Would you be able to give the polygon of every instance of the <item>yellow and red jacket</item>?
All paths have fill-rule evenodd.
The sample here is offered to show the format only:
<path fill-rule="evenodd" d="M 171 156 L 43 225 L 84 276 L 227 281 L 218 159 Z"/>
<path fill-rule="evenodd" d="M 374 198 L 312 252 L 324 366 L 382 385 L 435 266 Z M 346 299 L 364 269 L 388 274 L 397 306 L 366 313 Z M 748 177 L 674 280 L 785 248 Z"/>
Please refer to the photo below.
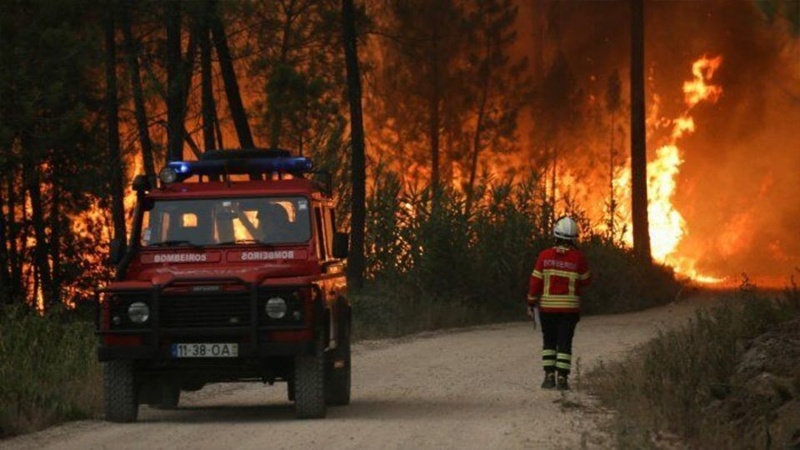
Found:
<path fill-rule="evenodd" d="M 542 312 L 580 312 L 580 297 L 582 289 L 590 283 L 591 277 L 587 261 L 583 254 L 577 249 L 565 246 L 556 246 L 542 251 L 538 258 L 530 279 L 528 303 L 532 305 L 538 303 Z"/>

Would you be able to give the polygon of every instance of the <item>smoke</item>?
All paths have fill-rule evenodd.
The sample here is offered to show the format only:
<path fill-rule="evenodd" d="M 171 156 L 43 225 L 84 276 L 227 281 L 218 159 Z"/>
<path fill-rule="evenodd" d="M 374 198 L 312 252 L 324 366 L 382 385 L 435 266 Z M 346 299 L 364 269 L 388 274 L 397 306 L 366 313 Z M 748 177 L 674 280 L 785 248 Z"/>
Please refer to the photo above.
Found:
<path fill-rule="evenodd" d="M 699 273 L 719 277 L 736 277 L 742 272 L 765 284 L 784 283 L 800 264 L 800 240 L 796 238 L 800 225 L 800 67 L 800 38 L 780 16 L 769 21 L 750 1 L 707 0 L 700 2 L 672 1 L 645 1 L 646 58 L 648 79 L 648 107 L 652 107 L 658 97 L 658 117 L 674 121 L 687 109 L 682 90 L 683 82 L 692 78 L 691 63 L 703 56 L 724 58 L 712 81 L 724 91 L 717 101 L 700 103 L 691 110 L 696 131 L 677 140 L 683 158 L 672 203 L 686 221 L 686 230 L 675 256 L 693 260 Z M 624 101 L 628 102 L 629 26 L 629 2 L 621 1 L 565 2 L 546 0 L 520 2 L 520 49 L 545 70 L 559 55 L 564 55 L 591 108 L 592 102 L 602 103 L 607 78 L 616 70 L 621 76 Z M 608 159 L 608 139 L 605 135 L 583 137 L 591 143 L 572 145 L 562 156 L 577 166 Z M 576 168 L 589 183 L 598 185 L 594 191 L 607 193 L 607 173 L 587 167 Z M 667 126 L 648 134 L 648 147 L 651 159 L 668 138 Z M 627 116 L 622 119 L 625 131 L 620 144 L 622 154 L 629 153 Z M 536 129 L 536 114 L 531 123 L 523 124 L 523 129 Z"/>

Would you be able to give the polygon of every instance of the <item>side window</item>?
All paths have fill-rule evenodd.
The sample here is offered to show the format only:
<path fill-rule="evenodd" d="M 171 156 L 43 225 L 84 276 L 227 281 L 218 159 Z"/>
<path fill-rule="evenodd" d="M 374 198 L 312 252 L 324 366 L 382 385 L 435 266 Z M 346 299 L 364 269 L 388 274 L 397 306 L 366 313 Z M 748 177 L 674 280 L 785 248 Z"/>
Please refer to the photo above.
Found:
<path fill-rule="evenodd" d="M 324 208 L 325 214 L 324 220 L 325 228 L 325 237 L 326 253 L 330 259 L 333 257 L 333 238 L 334 234 L 333 211 L 330 207 Z"/>
<path fill-rule="evenodd" d="M 327 248 L 324 221 L 323 208 L 318 205 L 314 207 L 314 216 L 316 240 L 316 253 L 320 261 L 323 261 L 327 259 L 326 248 Z"/>

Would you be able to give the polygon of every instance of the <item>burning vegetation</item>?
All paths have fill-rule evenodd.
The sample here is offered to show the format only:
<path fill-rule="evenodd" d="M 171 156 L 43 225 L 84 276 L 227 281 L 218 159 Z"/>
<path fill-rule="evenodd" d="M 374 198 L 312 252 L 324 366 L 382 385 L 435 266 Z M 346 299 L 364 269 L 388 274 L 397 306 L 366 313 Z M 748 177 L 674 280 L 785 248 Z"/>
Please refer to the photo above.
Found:
<path fill-rule="evenodd" d="M 137 173 L 153 174 L 168 158 L 194 159 L 206 149 L 247 146 L 284 147 L 309 157 L 336 175 L 340 217 L 347 219 L 350 211 L 349 127 L 339 2 L 324 1 L 123 3 L 94 14 L 90 2 L 40 2 L 6 7 L 2 18 L 0 92 L 0 201 L 0 295 L 5 303 L 76 304 L 89 298 L 95 281 L 111 276 L 104 264 L 109 240 L 124 231 L 133 203 L 128 181 Z M 602 240 L 623 249 L 631 245 L 628 69 L 631 21 L 628 2 L 490 1 L 441 0 L 398 2 L 357 2 L 367 153 L 367 278 L 414 272 L 439 274 L 454 261 L 442 256 L 463 247 L 473 249 L 490 266 L 467 270 L 503 272 L 491 259 L 520 258 L 504 277 L 524 279 L 533 250 L 547 241 L 551 222 L 565 212 L 580 218 L 587 241 Z M 645 20 L 649 227 L 653 259 L 696 281 L 713 282 L 736 279 L 742 271 L 761 284 L 782 285 L 800 262 L 800 242 L 790 236 L 800 217 L 797 201 L 800 137 L 800 46 L 796 3 L 780 1 L 714 2 L 647 2 Z M 457 227 L 464 236 L 423 237 L 437 227 Z M 507 253 L 516 238 L 530 243 L 524 251 Z M 520 220 L 513 233 L 505 228 L 518 212 Z M 508 239 L 509 248 L 491 244 Z"/>

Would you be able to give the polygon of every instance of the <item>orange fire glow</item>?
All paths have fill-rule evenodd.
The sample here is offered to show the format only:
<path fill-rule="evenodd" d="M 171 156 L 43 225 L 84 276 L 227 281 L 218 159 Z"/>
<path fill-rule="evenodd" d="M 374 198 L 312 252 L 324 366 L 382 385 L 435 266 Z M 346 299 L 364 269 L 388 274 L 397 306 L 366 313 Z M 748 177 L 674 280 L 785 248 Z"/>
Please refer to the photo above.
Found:
<path fill-rule="evenodd" d="M 705 84 L 712 78 L 715 72 L 722 62 L 722 56 L 711 58 L 704 56 L 693 63 L 692 68 L 693 80 L 684 82 L 683 87 L 683 91 L 685 95 L 685 102 L 690 109 L 701 101 L 706 100 L 715 103 L 722 93 L 722 88 L 718 86 Z"/>
<path fill-rule="evenodd" d="M 655 259 L 671 265 L 680 273 L 702 282 L 712 283 L 722 281 L 717 278 L 702 275 L 697 272 L 693 261 L 676 254 L 676 250 L 681 240 L 689 231 L 686 222 L 681 214 L 675 207 L 672 201 L 676 187 L 676 179 L 683 161 L 678 143 L 679 139 L 695 132 L 695 124 L 690 114 L 693 107 L 702 101 L 716 102 L 722 94 L 721 86 L 708 84 L 715 72 L 722 62 L 722 55 L 711 58 L 704 56 L 693 63 L 692 68 L 693 79 L 683 83 L 684 100 L 686 108 L 682 115 L 672 121 L 672 130 L 670 142 L 658 149 L 654 160 L 648 163 L 648 183 L 650 231 L 652 254 Z"/>

